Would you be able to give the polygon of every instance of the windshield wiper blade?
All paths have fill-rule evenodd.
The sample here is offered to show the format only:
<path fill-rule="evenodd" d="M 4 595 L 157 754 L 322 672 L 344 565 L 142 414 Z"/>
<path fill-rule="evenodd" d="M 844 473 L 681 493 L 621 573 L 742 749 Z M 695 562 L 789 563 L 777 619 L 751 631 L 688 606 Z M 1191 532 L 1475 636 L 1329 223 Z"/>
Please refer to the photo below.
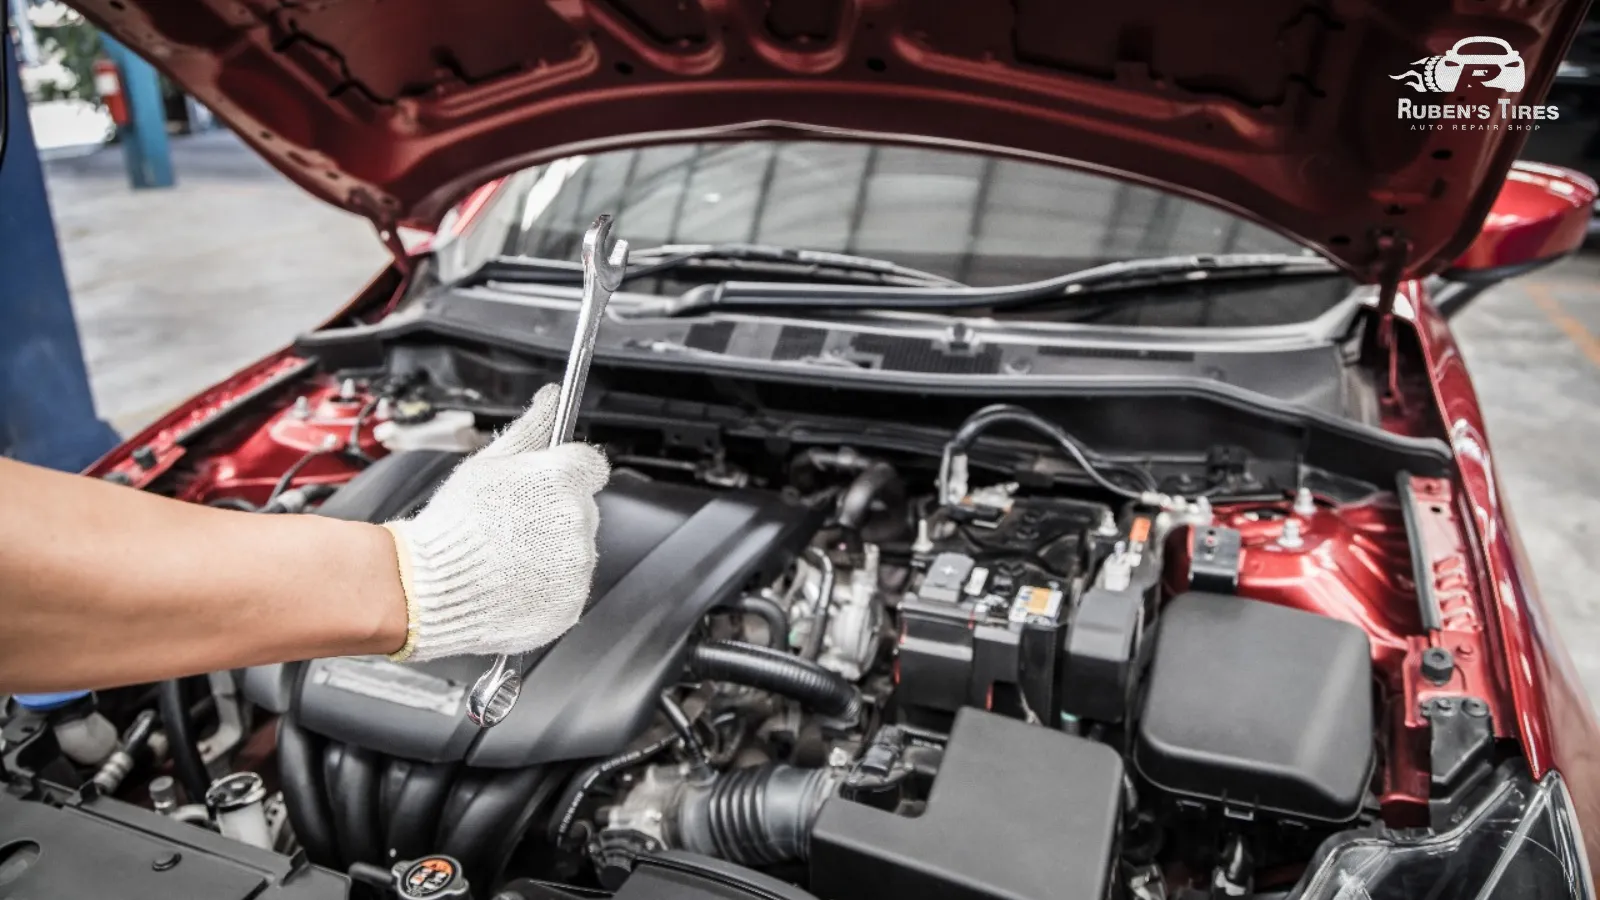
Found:
<path fill-rule="evenodd" d="M 846 254 L 745 243 L 669 244 L 632 251 L 624 282 L 685 267 L 728 268 L 787 274 L 805 278 L 848 278 L 852 280 L 870 280 L 875 285 L 915 289 L 964 287 L 961 283 L 939 275 L 881 259 Z M 571 284 L 581 282 L 582 272 L 578 263 L 535 257 L 495 256 L 450 286 L 461 288 L 496 282 L 519 284 Z"/>
<path fill-rule="evenodd" d="M 668 244 L 633 251 L 632 258 L 661 258 L 656 262 L 647 265 L 654 271 L 662 271 L 689 263 L 710 262 L 742 262 L 765 263 L 796 267 L 803 274 L 819 274 L 825 270 L 880 275 L 899 280 L 915 290 L 920 285 L 961 288 L 966 286 L 953 279 L 883 259 L 835 252 L 792 248 L 771 245 L 732 242 L 711 244 Z"/>
<path fill-rule="evenodd" d="M 1113 262 L 1034 282 L 995 288 L 948 287 L 906 288 L 899 287 L 731 281 L 697 286 L 677 297 L 640 305 L 628 313 L 635 316 L 678 316 L 709 311 L 815 310 L 856 311 L 889 309 L 926 311 L 1009 308 L 1107 290 L 1216 279 L 1337 273 L 1337 267 L 1322 257 L 1305 255 L 1259 253 L 1173 256 Z"/>

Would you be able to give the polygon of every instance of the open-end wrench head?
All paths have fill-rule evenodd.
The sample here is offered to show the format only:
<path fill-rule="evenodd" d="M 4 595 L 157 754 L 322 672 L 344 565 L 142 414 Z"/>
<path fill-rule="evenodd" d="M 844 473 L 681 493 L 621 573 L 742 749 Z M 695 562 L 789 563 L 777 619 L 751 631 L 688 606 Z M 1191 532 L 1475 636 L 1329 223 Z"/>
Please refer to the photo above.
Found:
<path fill-rule="evenodd" d="M 612 245 L 611 232 L 613 220 L 609 214 L 600 214 L 586 233 L 583 241 L 581 258 L 586 276 L 591 273 L 597 285 L 608 292 L 614 291 L 619 287 L 626 271 L 628 251 L 628 243 L 624 240 L 617 240 Z"/>

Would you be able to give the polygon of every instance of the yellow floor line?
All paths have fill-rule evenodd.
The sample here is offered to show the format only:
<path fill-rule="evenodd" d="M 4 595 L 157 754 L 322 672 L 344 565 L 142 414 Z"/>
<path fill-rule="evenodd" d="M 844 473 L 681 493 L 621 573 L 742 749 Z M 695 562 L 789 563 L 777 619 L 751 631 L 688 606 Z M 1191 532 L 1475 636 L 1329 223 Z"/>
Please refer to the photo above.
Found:
<path fill-rule="evenodd" d="M 1580 321 L 1567 312 L 1556 299 L 1547 285 L 1537 282 L 1522 285 L 1535 304 L 1551 322 L 1561 329 L 1595 366 L 1600 367 L 1600 340 Z"/>

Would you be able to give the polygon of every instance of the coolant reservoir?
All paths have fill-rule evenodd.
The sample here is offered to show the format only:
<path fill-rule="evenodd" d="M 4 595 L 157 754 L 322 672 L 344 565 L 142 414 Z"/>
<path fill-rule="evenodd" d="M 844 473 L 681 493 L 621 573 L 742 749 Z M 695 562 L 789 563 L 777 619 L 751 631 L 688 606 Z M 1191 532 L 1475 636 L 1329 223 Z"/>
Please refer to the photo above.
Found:
<path fill-rule="evenodd" d="M 462 410 L 440 410 L 424 421 L 410 422 L 389 421 L 378 424 L 373 431 L 374 436 L 389 452 L 422 451 L 426 450 L 465 453 L 473 452 L 487 443 L 487 436 L 475 429 L 475 414 Z"/>

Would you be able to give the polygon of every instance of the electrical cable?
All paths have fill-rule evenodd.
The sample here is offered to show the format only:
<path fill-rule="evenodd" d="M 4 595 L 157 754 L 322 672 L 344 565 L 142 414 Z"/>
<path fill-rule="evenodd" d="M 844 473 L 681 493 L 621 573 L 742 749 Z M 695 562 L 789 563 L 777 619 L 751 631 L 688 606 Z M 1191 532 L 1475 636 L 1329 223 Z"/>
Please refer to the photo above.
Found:
<path fill-rule="evenodd" d="M 361 428 L 367 418 L 372 415 L 381 399 L 379 395 L 375 393 L 359 410 L 352 425 L 344 448 L 347 455 L 366 463 L 374 462 L 373 458 L 369 457 L 360 446 L 360 436 Z"/>
<path fill-rule="evenodd" d="M 970 416 L 945 446 L 939 474 L 940 498 L 945 498 L 957 455 L 964 455 L 981 433 L 995 425 L 1004 423 L 1024 425 L 1049 438 L 1079 466 L 1088 477 L 1105 490 L 1128 499 L 1139 499 L 1143 491 L 1130 489 L 1117 484 L 1101 473 L 1100 467 L 1126 471 L 1130 466 L 1102 461 L 1097 465 L 1079 442 L 1061 427 L 1022 407 L 1008 404 L 997 404 L 983 408 Z M 1138 472 L 1146 490 L 1154 490 L 1153 477 L 1141 470 L 1133 470 Z"/>
<path fill-rule="evenodd" d="M 581 772 L 573 780 L 554 809 L 550 830 L 551 842 L 558 847 L 565 846 L 567 836 L 586 795 L 596 782 L 610 773 L 642 762 L 665 750 L 680 741 L 678 733 L 669 727 L 664 735 L 646 738 L 646 742 L 636 748 L 594 764 Z"/>
<path fill-rule="evenodd" d="M 308 451 L 298 460 L 286 469 L 274 486 L 263 506 L 271 505 L 283 492 L 289 488 L 294 477 L 310 462 L 317 457 L 334 452 L 334 448 L 319 446 Z"/>
<path fill-rule="evenodd" d="M 248 512 L 257 512 L 260 508 L 241 498 L 233 497 L 221 497 L 207 501 L 205 505 L 211 507 Z"/>
<path fill-rule="evenodd" d="M 158 710 L 167 735 L 175 772 L 191 803 L 202 803 L 210 782 L 209 774 L 198 746 L 197 729 L 184 695 L 182 678 L 173 678 L 159 683 Z"/>

